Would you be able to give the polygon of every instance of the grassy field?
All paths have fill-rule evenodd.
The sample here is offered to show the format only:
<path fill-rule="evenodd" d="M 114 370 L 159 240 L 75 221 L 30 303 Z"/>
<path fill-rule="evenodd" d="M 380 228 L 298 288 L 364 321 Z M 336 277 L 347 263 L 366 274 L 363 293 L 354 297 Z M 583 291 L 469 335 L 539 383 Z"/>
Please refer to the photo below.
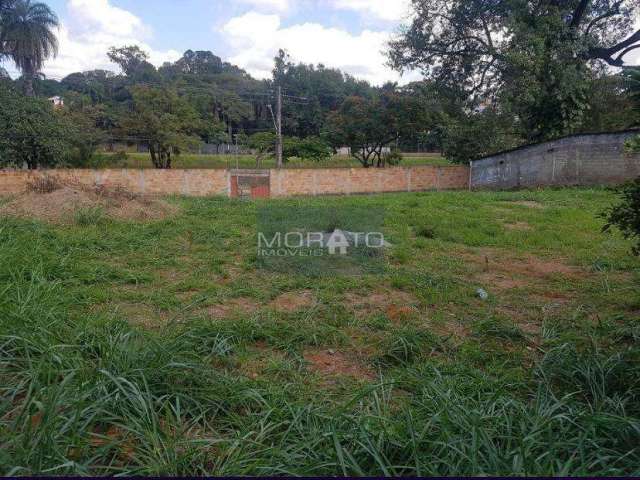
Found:
<path fill-rule="evenodd" d="M 0 218 L 0 473 L 6 475 L 119 474 L 162 475 L 640 475 L 640 260 L 629 255 L 630 244 L 616 235 L 603 234 L 597 214 L 611 204 L 615 196 L 606 190 L 569 189 L 511 193 L 433 193 L 247 202 L 224 199 L 168 199 L 180 210 L 164 220 L 141 222 L 108 220 L 95 209 L 81 212 L 62 225 L 24 219 Z M 256 209 L 266 205 L 324 207 L 361 206 L 386 209 L 385 231 L 393 245 L 383 274 L 322 277 L 275 273 L 259 269 L 256 257 Z M 478 287 L 489 292 L 486 301 L 476 295 Z"/>
<path fill-rule="evenodd" d="M 173 168 L 204 169 L 245 168 L 256 168 L 255 156 L 247 155 L 192 155 L 186 154 L 177 157 L 173 164 Z M 359 162 L 352 157 L 342 156 L 335 156 L 324 162 L 319 162 L 297 159 L 292 159 L 284 166 L 288 168 L 362 168 Z M 450 163 L 438 154 L 423 154 L 419 155 L 406 155 L 402 162 L 401 166 L 428 165 L 446 165 Z M 130 168 L 153 168 L 149 154 L 143 153 L 130 153 L 127 160 L 119 166 Z M 275 168 L 275 159 L 271 158 L 263 160 L 261 168 Z M 110 164 L 106 160 L 105 165 Z M 108 159 L 109 155 L 104 156 Z"/>

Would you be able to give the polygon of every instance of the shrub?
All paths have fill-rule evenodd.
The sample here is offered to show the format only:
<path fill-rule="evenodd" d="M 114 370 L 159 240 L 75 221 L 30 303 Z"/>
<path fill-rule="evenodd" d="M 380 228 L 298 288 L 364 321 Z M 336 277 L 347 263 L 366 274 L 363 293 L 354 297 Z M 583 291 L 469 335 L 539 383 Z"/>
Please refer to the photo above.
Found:
<path fill-rule="evenodd" d="M 326 160 L 330 158 L 332 154 L 332 150 L 330 146 L 319 137 L 309 137 L 300 140 L 297 142 L 296 149 L 291 156 L 294 156 L 306 160 L 310 160 L 318 162 Z"/>
<path fill-rule="evenodd" d="M 61 182 L 55 177 L 46 175 L 39 177 L 27 182 L 26 191 L 33 192 L 43 194 L 51 193 L 55 191 L 60 189 L 62 186 Z"/>
<path fill-rule="evenodd" d="M 625 185 L 618 190 L 622 198 L 621 202 L 602 214 L 608 223 L 603 228 L 604 232 L 609 231 L 614 227 L 620 230 L 625 238 L 638 242 L 632 248 L 633 255 L 640 255 L 640 178 L 632 182 Z"/>
<path fill-rule="evenodd" d="M 433 239 L 436 237 L 436 233 L 434 229 L 432 227 L 428 226 L 420 226 L 416 231 L 416 236 L 429 239 Z"/>
<path fill-rule="evenodd" d="M 638 136 L 633 137 L 626 141 L 625 146 L 625 150 L 626 152 L 631 154 L 636 153 L 640 153 L 640 135 L 636 135 Z"/>
<path fill-rule="evenodd" d="M 403 161 L 403 157 L 399 150 L 393 148 L 390 152 L 383 154 L 383 165 L 389 165 L 394 166 L 398 165 Z"/>

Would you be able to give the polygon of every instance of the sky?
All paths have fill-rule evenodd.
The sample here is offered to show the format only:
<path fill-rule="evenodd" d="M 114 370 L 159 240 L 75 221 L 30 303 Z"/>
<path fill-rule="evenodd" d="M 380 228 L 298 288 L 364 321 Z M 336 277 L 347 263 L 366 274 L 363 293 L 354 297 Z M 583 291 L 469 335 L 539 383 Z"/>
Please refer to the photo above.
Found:
<path fill-rule="evenodd" d="M 47 62 L 43 71 L 48 78 L 61 79 L 70 73 L 100 68 L 117 71 L 117 67 L 109 62 L 106 53 L 110 46 L 138 45 L 148 52 L 152 63 L 159 66 L 166 61 L 176 61 L 186 49 L 209 50 L 223 59 L 243 68 L 257 78 L 270 77 L 275 55 L 280 48 L 286 49 L 294 61 L 335 67 L 379 86 L 388 80 L 404 83 L 421 78 L 416 72 L 401 74 L 389 68 L 384 52 L 386 44 L 408 18 L 408 0 L 45 0 L 59 16 L 61 23 L 59 31 L 60 51 L 58 57 Z M 633 64 L 640 64 L 640 49 L 626 58 Z M 4 65 L 12 75 L 18 75 L 12 64 L 6 61 Z"/>
<path fill-rule="evenodd" d="M 385 45 L 407 17 L 409 0 L 45 0 L 59 16 L 61 25 L 59 31 L 60 51 L 58 57 L 46 63 L 43 72 L 48 78 L 60 79 L 71 73 L 99 68 L 117 70 L 116 66 L 109 63 L 106 53 L 109 47 L 138 44 L 150 54 L 150 61 L 158 67 L 164 62 L 177 60 L 185 50 L 209 50 L 223 59 L 239 66 L 258 78 L 270 77 L 274 57 L 280 48 L 286 49 L 294 61 L 336 67 L 357 77 L 378 85 L 388 81 L 408 82 L 420 78 L 414 73 L 402 75 L 386 66 Z M 13 75 L 16 71 L 9 62 L 5 66 Z"/>

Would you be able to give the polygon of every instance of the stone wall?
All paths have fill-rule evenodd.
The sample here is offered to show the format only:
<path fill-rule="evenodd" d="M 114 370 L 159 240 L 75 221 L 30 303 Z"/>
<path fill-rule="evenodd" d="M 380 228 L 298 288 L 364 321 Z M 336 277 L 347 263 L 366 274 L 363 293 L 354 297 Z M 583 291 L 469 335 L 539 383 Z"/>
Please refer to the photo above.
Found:
<path fill-rule="evenodd" d="M 627 139 L 640 133 L 637 130 L 612 134 L 591 134 L 575 135 L 546 143 L 528 146 L 502 153 L 472 162 L 471 169 L 471 187 L 475 189 L 511 189 L 547 186 L 612 185 L 622 183 L 640 176 L 640 154 L 631 155 L 624 152 L 624 144 Z"/>
<path fill-rule="evenodd" d="M 406 168 L 366 169 L 287 169 L 270 171 L 270 196 L 279 197 L 314 195 L 375 193 L 457 189 L 468 189 L 469 171 L 467 166 L 437 167 L 432 165 Z M 107 170 L 71 170 L 60 169 L 46 171 L 0 170 L 0 195 L 15 194 L 25 191 L 27 183 L 42 175 L 54 176 L 64 182 L 78 183 L 90 186 L 101 185 L 112 188 L 119 186 L 134 193 L 156 195 L 217 196 L 231 196 L 231 170 L 139 170 L 129 169 Z"/>

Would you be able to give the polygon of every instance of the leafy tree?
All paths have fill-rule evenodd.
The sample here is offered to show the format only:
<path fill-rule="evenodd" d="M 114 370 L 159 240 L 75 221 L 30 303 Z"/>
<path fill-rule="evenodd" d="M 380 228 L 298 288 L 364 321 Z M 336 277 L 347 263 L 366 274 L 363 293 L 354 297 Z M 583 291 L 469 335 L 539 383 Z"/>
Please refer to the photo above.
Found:
<path fill-rule="evenodd" d="M 472 160 L 518 146 L 521 139 L 512 131 L 512 120 L 510 116 L 501 114 L 493 109 L 487 109 L 480 112 L 474 112 L 458 117 L 449 117 L 445 116 L 439 133 L 442 152 L 447 159 L 455 163 L 467 163 Z"/>
<path fill-rule="evenodd" d="M 1 16 L 2 24 L 0 28 L 1 42 L 4 52 L 11 58 L 23 75 L 25 96 L 34 96 L 33 83 L 34 79 L 43 66 L 46 59 L 57 55 L 58 43 L 56 36 L 52 30 L 58 26 L 58 18 L 46 4 L 27 0 L 15 0 L 7 10 Z"/>
<path fill-rule="evenodd" d="M 620 74 L 605 74 L 593 79 L 589 82 L 587 98 L 589 102 L 586 115 L 581 127 L 581 131 L 592 132 L 621 131 L 640 124 L 640 109 L 636 106 L 627 86 L 624 76 Z"/>
<path fill-rule="evenodd" d="M 197 119 L 196 113 L 191 106 L 172 89 L 141 86 L 131 87 L 132 101 L 132 110 L 122 121 L 120 126 L 127 134 L 136 136 L 148 142 L 152 162 L 155 167 L 161 169 L 171 169 L 174 155 L 179 155 L 182 150 L 197 143 L 198 139 L 192 135 L 193 131 L 193 126 Z"/>
<path fill-rule="evenodd" d="M 328 68 L 321 64 L 316 66 L 293 62 L 286 51 L 280 50 L 278 56 L 274 59 L 275 65 L 273 72 L 273 85 L 281 87 L 285 94 L 285 108 L 283 114 L 283 130 L 286 135 L 302 137 L 319 135 L 329 112 L 337 110 L 347 96 L 351 95 L 369 97 L 373 96 L 374 90 L 367 82 L 359 82 L 338 70 Z"/>
<path fill-rule="evenodd" d="M 334 147 L 349 146 L 352 154 L 366 169 L 373 166 L 384 167 L 383 149 L 399 141 L 402 135 L 410 135 L 423 128 L 425 112 L 420 102 L 414 98 L 396 93 L 386 93 L 372 99 L 357 97 L 348 97 L 338 111 L 330 114 L 325 132 L 326 136 Z"/>
<path fill-rule="evenodd" d="M 89 101 L 87 102 L 83 96 L 72 92 L 65 97 L 65 104 L 63 108 L 55 110 L 56 115 L 68 133 L 69 143 L 69 150 L 66 161 L 68 165 L 75 167 L 84 167 L 91 166 L 94 159 L 94 155 L 99 146 L 106 141 L 106 133 L 98 127 L 103 127 L 105 114 L 103 105 L 95 105 Z"/>
<path fill-rule="evenodd" d="M 522 123 L 521 130 L 528 139 L 548 138 L 572 131 L 580 126 L 587 105 L 589 71 L 598 61 L 613 66 L 622 66 L 627 55 L 640 46 L 640 31 L 632 30 L 640 4 L 633 0 L 542 0 L 534 3 L 516 0 L 479 1 L 449 0 L 412 0 L 413 15 L 411 23 L 390 45 L 390 60 L 397 69 L 409 68 L 422 70 L 429 78 L 453 87 L 461 87 L 464 96 L 471 101 L 484 97 L 499 101 Z"/>
<path fill-rule="evenodd" d="M 629 68 L 624 71 L 624 75 L 628 92 L 634 106 L 634 110 L 637 115 L 635 118 L 637 126 L 640 122 L 640 97 L 640 67 L 635 68 Z M 640 153 L 640 135 L 638 135 L 628 141 L 626 147 L 630 153 Z"/>
<path fill-rule="evenodd" d="M 196 75 L 212 75 L 221 73 L 223 69 L 223 63 L 220 58 L 209 51 L 197 51 L 187 50 L 184 54 L 182 58 L 175 62 L 174 66 L 180 73 Z"/>
<path fill-rule="evenodd" d="M 622 187 L 619 191 L 621 196 L 621 202 L 610 209 L 603 217 L 608 221 L 603 230 L 608 231 L 615 227 L 620 230 L 626 239 L 636 240 L 636 244 L 632 249 L 633 254 L 640 255 L 640 178 Z"/>
<path fill-rule="evenodd" d="M 603 230 L 606 231 L 616 228 L 620 230 L 625 238 L 629 239 L 636 240 L 636 244 L 632 249 L 632 253 L 636 255 L 640 255 L 640 178 L 618 189 L 621 197 L 621 202 L 613 207 L 602 215 L 608 221 Z M 629 69 L 624 72 L 629 92 L 635 103 L 636 110 L 640 112 L 640 68 Z M 634 155 L 640 154 L 640 134 L 628 140 L 626 147 L 629 154 Z"/>
<path fill-rule="evenodd" d="M 91 71 L 73 73 L 64 78 L 60 83 L 65 89 L 86 95 L 90 98 L 93 103 L 100 103 L 105 101 L 109 98 L 113 96 L 113 92 L 118 86 L 118 80 L 113 72 L 104 70 L 93 70 Z"/>
<path fill-rule="evenodd" d="M 635 106 L 638 111 L 640 111 L 640 66 L 635 68 L 629 68 L 624 71 L 624 76 L 626 83 L 631 99 L 635 102 Z"/>
<path fill-rule="evenodd" d="M 36 169 L 40 167 L 51 167 L 65 163 L 70 154 L 72 133 L 67 129 L 67 125 L 56 115 L 50 103 L 46 100 L 23 96 L 11 88 L 0 85 L 0 146 L 0 166 L 5 167 L 9 166 L 21 168 L 25 163 L 29 169 Z"/>
<path fill-rule="evenodd" d="M 256 152 L 256 168 L 260 167 L 263 159 L 274 155 L 276 142 L 276 134 L 272 132 L 259 132 L 250 136 L 248 140 L 248 146 Z"/>
<path fill-rule="evenodd" d="M 160 77 L 156 69 L 152 64 L 148 62 L 149 55 L 138 46 L 134 45 L 118 48 L 112 46 L 106 54 L 112 62 L 120 66 L 125 75 L 135 82 L 155 83 L 159 81 Z"/>

